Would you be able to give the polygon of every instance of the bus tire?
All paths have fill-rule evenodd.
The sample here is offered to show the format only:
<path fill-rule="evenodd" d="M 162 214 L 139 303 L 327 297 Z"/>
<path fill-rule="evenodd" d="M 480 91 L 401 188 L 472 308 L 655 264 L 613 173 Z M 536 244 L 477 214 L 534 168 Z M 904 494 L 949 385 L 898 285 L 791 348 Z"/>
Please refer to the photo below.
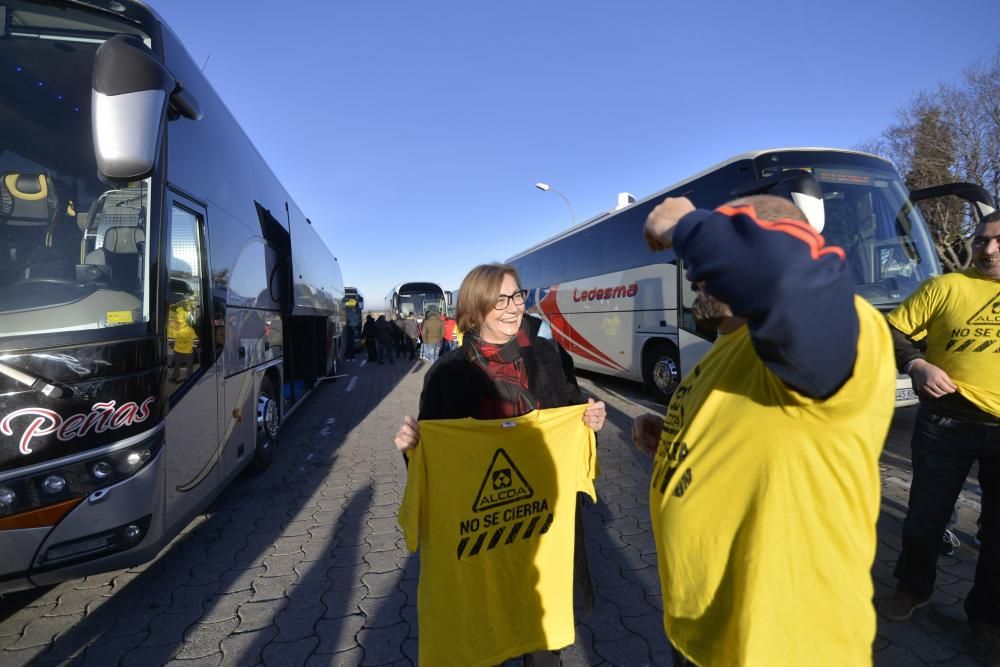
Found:
<path fill-rule="evenodd" d="M 251 472 L 260 473 L 267 469 L 273 460 L 274 452 L 278 444 L 278 431 L 280 423 L 280 407 L 273 389 L 272 382 L 268 375 L 262 378 L 257 402 L 256 425 L 256 440 L 254 454 L 250 466 Z"/>
<path fill-rule="evenodd" d="M 661 341 L 652 343 L 645 348 L 643 356 L 643 378 L 645 388 L 660 402 L 667 403 L 680 382 L 680 370 L 676 348 L 667 342 Z"/>

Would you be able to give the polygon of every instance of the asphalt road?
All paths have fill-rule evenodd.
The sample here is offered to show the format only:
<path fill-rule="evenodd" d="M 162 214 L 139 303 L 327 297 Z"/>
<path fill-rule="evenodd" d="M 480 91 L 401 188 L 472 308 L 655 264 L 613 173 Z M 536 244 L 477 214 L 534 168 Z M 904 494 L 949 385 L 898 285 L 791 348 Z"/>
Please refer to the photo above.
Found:
<path fill-rule="evenodd" d="M 405 484 L 405 468 L 391 441 L 401 415 L 415 412 L 426 363 L 397 361 L 396 365 L 362 365 L 359 358 L 347 365 L 348 378 L 319 387 L 285 424 L 275 463 L 263 476 L 239 478 L 154 561 L 145 565 L 0 599 L 0 665 L 38 664 L 169 666 L 264 665 L 415 665 L 418 634 L 416 615 L 417 558 L 406 551 L 395 518 Z M 669 648 L 663 634 L 655 555 L 647 507 L 647 484 L 652 464 L 628 441 L 632 418 L 644 411 L 662 414 L 664 406 L 647 401 L 636 384 L 582 374 L 584 389 L 607 402 L 609 419 L 598 444 L 602 475 L 596 484 L 600 500 L 583 513 L 598 604 L 590 616 L 577 622 L 577 642 L 563 653 L 563 665 L 670 665 Z M 964 543 L 953 557 L 941 558 L 938 588 L 930 605 L 905 624 L 881 622 L 875 648 L 875 665 L 975 665 L 960 603 L 971 583 L 977 551 L 972 539 L 980 498 L 978 486 L 970 480 L 960 500 L 958 532 Z M 882 458 L 883 506 L 879 522 L 879 551 L 873 570 L 877 599 L 890 594 L 910 476 L 909 439 L 914 409 L 899 411 Z"/>

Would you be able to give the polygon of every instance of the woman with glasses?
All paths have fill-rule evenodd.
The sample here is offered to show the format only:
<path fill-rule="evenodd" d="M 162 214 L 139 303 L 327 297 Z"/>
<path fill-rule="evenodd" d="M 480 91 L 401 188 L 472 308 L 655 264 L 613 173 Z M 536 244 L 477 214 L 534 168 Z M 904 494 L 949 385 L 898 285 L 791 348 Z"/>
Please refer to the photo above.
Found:
<path fill-rule="evenodd" d="M 534 410 L 588 403 L 583 420 L 595 433 L 603 427 L 606 416 L 605 403 L 585 398 L 576 381 L 571 357 L 554 340 L 538 335 L 542 321 L 533 317 L 524 317 L 526 290 L 521 289 L 516 268 L 503 264 L 486 264 L 473 268 L 461 284 L 457 309 L 457 327 L 464 332 L 463 346 L 442 356 L 426 374 L 419 404 L 419 420 L 464 418 L 499 419 L 519 417 Z M 576 513 L 575 577 L 587 597 L 587 608 L 592 605 L 593 592 L 586 564 L 581 515 Z M 395 437 L 395 444 L 402 453 L 417 446 L 419 435 L 418 421 L 408 414 Z M 559 665 L 559 652 L 542 651 L 525 655 L 525 665 Z"/>

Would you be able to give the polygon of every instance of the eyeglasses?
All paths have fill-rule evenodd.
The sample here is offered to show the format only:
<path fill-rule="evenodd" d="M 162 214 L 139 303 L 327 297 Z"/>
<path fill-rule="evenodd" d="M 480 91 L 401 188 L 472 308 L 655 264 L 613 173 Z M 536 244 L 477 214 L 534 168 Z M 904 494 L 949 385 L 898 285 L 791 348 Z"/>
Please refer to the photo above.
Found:
<path fill-rule="evenodd" d="M 502 310 L 506 309 L 511 301 L 513 302 L 515 306 L 520 306 L 524 304 L 527 293 L 527 290 L 522 289 L 515 292 L 510 295 L 499 295 L 494 305 L 495 310 Z"/>

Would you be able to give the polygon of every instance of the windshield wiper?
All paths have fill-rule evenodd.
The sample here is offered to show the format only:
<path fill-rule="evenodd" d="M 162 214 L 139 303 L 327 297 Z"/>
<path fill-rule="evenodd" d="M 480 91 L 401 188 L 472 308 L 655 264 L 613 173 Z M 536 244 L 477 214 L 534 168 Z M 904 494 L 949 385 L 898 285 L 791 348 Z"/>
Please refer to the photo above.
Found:
<path fill-rule="evenodd" d="M 39 376 L 28 373 L 3 363 L 0 363 L 0 374 L 7 376 L 15 381 L 52 398 L 58 399 L 63 398 L 76 393 L 75 388 L 61 386 L 55 382 Z"/>

